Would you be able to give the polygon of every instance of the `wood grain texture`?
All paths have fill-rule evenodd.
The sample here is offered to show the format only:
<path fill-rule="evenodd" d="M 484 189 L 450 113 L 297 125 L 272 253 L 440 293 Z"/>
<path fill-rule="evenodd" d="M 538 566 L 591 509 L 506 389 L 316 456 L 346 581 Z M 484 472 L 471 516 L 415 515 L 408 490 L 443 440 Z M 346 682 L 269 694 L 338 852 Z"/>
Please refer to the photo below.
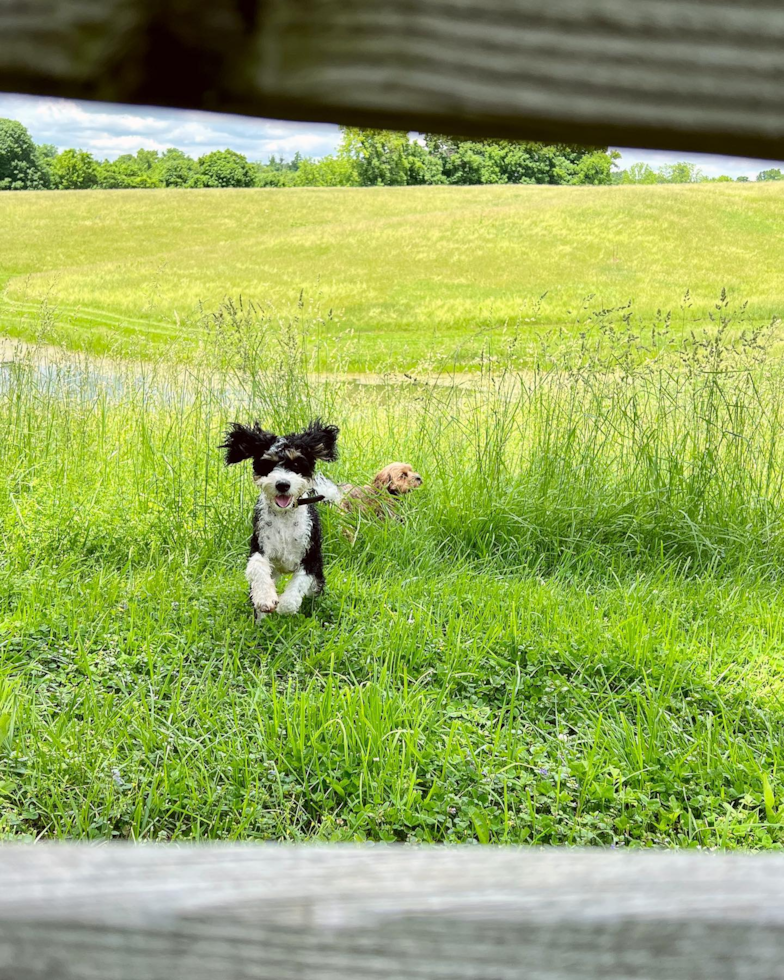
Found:
<path fill-rule="evenodd" d="M 469 848 L 214 846 L 209 847 L 45 845 L 0 848 L 0 979 L 5 980 L 239 980 L 323 978 L 327 980 L 584 980 L 685 978 L 715 980 L 769 980 L 780 976 L 784 952 L 784 857 L 711 854 Z"/>
<path fill-rule="evenodd" d="M 0 90 L 223 110 L 249 114 L 399 128 L 573 142 L 667 147 L 784 158 L 784 6 L 771 0 L 749 0 L 742 4 L 707 0 L 509 0 L 224 0 L 7 0 L 0 7 Z"/>

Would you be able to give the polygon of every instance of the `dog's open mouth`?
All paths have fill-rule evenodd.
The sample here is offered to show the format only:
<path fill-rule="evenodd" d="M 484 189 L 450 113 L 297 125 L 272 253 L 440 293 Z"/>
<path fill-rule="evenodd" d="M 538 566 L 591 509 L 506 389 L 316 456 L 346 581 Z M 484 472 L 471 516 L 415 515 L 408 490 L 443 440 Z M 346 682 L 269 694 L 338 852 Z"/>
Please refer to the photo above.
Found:
<path fill-rule="evenodd" d="M 287 509 L 292 504 L 293 498 L 291 495 L 278 495 L 274 498 L 275 500 L 275 504 L 281 509 Z"/>

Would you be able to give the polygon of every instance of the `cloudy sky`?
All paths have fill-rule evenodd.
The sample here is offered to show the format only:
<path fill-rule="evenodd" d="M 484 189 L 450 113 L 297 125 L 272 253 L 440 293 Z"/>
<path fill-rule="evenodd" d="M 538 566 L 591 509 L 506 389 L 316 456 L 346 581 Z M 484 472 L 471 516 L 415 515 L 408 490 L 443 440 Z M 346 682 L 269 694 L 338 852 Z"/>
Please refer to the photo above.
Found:
<path fill-rule="evenodd" d="M 275 121 L 192 111 L 95 103 L 39 97 L 0 94 L 0 116 L 22 121 L 37 143 L 51 143 L 62 149 L 72 147 L 88 150 L 100 159 L 113 159 L 124 153 L 134 153 L 141 147 L 160 150 L 175 146 L 196 157 L 213 150 L 231 148 L 254 160 L 266 160 L 272 154 L 289 158 L 296 152 L 316 157 L 328 154 L 336 148 L 339 137 L 337 126 Z M 742 158 L 656 151 L 622 149 L 621 167 L 626 167 L 639 160 L 655 167 L 685 159 L 695 162 L 708 177 L 724 174 L 734 177 L 745 175 L 753 179 L 761 169 L 782 164 Z"/>

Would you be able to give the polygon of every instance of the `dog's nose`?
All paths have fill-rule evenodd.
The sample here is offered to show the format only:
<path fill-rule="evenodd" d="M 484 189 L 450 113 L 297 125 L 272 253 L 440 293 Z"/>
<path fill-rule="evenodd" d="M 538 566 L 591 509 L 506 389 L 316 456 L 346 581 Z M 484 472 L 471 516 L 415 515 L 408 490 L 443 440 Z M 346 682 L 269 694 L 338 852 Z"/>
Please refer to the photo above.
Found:
<path fill-rule="evenodd" d="M 276 482 L 275 486 L 277 491 L 281 494 L 286 494 L 289 490 L 291 485 L 289 481 L 280 480 Z"/>
<path fill-rule="evenodd" d="M 412 478 L 414 483 L 418 486 L 422 485 L 423 481 L 421 477 L 418 473 L 414 473 Z"/>

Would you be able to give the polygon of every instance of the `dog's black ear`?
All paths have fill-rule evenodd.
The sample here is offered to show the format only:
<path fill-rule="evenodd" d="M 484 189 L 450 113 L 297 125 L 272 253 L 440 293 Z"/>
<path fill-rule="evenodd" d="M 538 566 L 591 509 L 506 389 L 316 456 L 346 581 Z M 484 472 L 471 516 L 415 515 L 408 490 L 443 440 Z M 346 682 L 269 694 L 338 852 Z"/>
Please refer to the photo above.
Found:
<path fill-rule="evenodd" d="M 337 442 L 339 427 L 332 425 L 325 425 L 320 418 L 315 418 L 308 426 L 301 435 L 302 445 L 315 459 L 327 462 L 335 461 L 338 457 Z"/>
<path fill-rule="evenodd" d="M 233 422 L 230 429 L 226 434 L 225 441 L 218 447 L 225 451 L 225 461 L 227 465 L 238 463 L 246 459 L 260 456 L 267 452 L 276 440 L 276 435 L 261 428 L 257 421 L 252 427 Z"/>

